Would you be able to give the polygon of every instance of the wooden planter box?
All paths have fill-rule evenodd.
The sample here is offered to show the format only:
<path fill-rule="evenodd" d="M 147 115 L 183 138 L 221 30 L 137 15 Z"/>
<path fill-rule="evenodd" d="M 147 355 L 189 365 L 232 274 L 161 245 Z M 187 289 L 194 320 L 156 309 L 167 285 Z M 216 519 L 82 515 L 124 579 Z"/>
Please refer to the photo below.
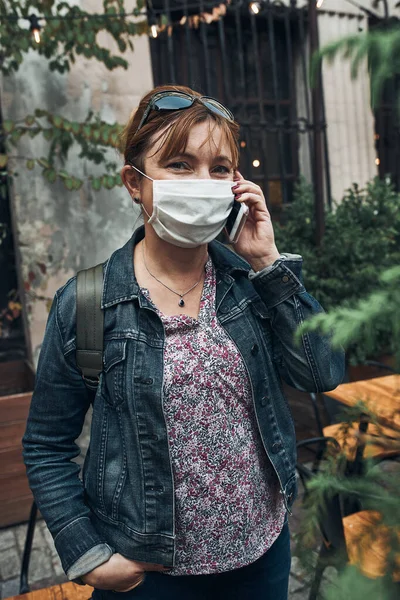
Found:
<path fill-rule="evenodd" d="M 0 500 L 0 528 L 23 522 L 28 520 L 30 508 L 33 499 L 29 488 L 22 456 L 22 437 L 24 433 L 31 399 L 34 381 L 34 374 L 26 362 L 22 361 L 12 361 L 0 363 Z"/>

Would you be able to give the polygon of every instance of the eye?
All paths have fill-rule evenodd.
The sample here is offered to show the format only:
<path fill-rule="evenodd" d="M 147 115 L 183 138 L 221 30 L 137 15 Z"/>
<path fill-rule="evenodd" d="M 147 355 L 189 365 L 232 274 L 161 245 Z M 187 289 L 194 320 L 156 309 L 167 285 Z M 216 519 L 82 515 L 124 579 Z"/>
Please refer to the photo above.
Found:
<path fill-rule="evenodd" d="M 221 174 L 229 174 L 231 171 L 231 169 L 223 165 L 216 165 L 218 166 L 214 167 L 212 172 L 214 173 Z"/>
<path fill-rule="evenodd" d="M 167 169 L 168 168 L 176 170 L 183 170 L 188 169 L 190 168 L 188 164 L 185 162 L 180 161 L 178 162 L 174 162 L 167 165 Z"/>

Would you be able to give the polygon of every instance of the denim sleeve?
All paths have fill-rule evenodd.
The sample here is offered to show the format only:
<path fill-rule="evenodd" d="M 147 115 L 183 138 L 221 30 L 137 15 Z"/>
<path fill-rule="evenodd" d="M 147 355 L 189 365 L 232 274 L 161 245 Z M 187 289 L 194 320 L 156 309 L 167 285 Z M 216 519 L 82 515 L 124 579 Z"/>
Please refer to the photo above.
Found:
<path fill-rule="evenodd" d="M 91 511 L 84 501 L 83 485 L 79 477 L 80 468 L 72 459 L 78 456 L 80 451 L 75 441 L 81 433 L 85 416 L 90 404 L 89 395 L 80 373 L 75 364 L 75 346 L 72 339 L 63 343 L 62 327 L 59 312 L 59 294 L 57 293 L 50 312 L 40 354 L 34 391 L 23 441 L 23 454 L 30 486 L 39 509 L 52 535 L 65 572 L 69 571 L 74 563 L 91 549 L 105 542 L 96 530 L 91 521 Z M 73 298 L 70 303 L 71 311 L 75 303 Z"/>
<path fill-rule="evenodd" d="M 102 564 L 109 560 L 113 553 L 112 548 L 107 544 L 100 544 L 93 547 L 89 550 L 74 563 L 67 572 L 67 577 L 80 585 L 84 585 L 84 581 L 80 578 Z"/>
<path fill-rule="evenodd" d="M 309 318 L 323 311 L 321 305 L 306 291 L 302 282 L 302 257 L 298 255 L 284 255 L 271 266 L 257 273 L 250 272 L 249 277 L 259 295 L 268 309 L 270 315 L 273 337 L 274 359 L 278 366 L 282 378 L 290 385 L 302 391 L 321 392 L 332 390 L 343 381 L 345 367 L 344 350 L 333 350 L 330 343 L 330 338 L 315 332 L 303 334 L 300 343 L 295 343 L 294 335 L 299 325 Z"/>

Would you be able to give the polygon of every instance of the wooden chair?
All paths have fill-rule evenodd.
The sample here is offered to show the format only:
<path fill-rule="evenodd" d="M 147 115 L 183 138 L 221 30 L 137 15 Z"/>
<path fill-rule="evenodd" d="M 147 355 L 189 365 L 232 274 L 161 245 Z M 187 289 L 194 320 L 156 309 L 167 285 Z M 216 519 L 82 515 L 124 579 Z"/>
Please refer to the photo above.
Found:
<path fill-rule="evenodd" d="M 28 581 L 29 567 L 34 533 L 37 519 L 38 509 L 35 501 L 33 501 L 31 508 L 27 531 L 25 540 L 24 549 L 22 560 L 20 576 L 20 583 L 19 594 L 25 594 L 30 591 L 30 587 Z"/>
<path fill-rule="evenodd" d="M 349 462 L 349 468 L 351 468 L 350 463 L 355 462 L 362 457 L 379 461 L 383 459 L 400 455 L 399 434 L 391 428 L 372 424 L 361 414 L 360 421 L 349 424 L 341 422 L 338 418 L 344 407 L 340 402 L 323 394 L 310 393 L 311 400 L 320 437 L 334 438 L 338 441 Z M 395 373 L 394 369 L 390 366 L 373 360 L 367 360 L 364 364 L 374 368 Z M 322 417 L 320 408 L 322 402 L 325 414 L 328 419 L 328 425 L 322 425 L 327 420 Z M 362 464 L 358 462 L 358 467 L 362 470 Z"/>
<path fill-rule="evenodd" d="M 389 428 L 368 423 L 365 432 L 360 427 L 360 422 L 355 422 L 348 424 L 341 423 L 331 425 L 323 428 L 323 435 L 326 437 L 333 437 L 337 440 L 349 461 L 354 461 L 358 447 L 362 447 L 363 451 L 362 453 L 364 458 L 379 460 L 386 458 L 394 457 L 400 455 L 400 448 L 399 433 Z"/>
<path fill-rule="evenodd" d="M 322 504 L 319 508 L 319 526 L 323 540 L 319 553 L 314 576 L 309 595 L 309 600 L 316 600 L 324 571 L 329 566 L 334 566 L 340 570 L 347 564 L 356 564 L 364 575 L 371 578 L 383 576 L 387 569 L 390 551 L 390 537 L 391 533 L 388 528 L 381 524 L 381 515 L 375 511 L 357 510 L 357 503 L 352 505 L 356 510 L 348 510 L 351 504 L 338 494 L 331 496 L 326 496 Z M 309 494 L 307 485 L 319 471 L 322 459 L 326 454 L 329 443 L 333 446 L 335 452 L 340 451 L 340 444 L 333 438 L 320 437 L 299 442 L 298 446 L 317 444 L 317 455 L 322 457 L 317 465 L 314 460 L 313 469 L 301 464 L 297 464 L 297 470 L 304 487 L 305 497 Z M 400 554 L 396 559 L 396 568 L 394 572 L 394 581 L 400 581 Z M 343 475 L 346 471 L 345 464 L 338 463 Z M 400 542 L 400 530 L 397 534 Z"/>

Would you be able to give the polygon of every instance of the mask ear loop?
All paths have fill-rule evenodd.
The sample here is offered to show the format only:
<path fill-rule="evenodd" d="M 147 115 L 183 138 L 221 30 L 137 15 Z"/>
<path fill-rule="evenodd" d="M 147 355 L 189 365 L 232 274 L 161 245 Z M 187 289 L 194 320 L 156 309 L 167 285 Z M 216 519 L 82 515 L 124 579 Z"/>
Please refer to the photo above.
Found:
<path fill-rule="evenodd" d="M 128 165 L 130 166 L 142 175 L 151 181 L 154 182 L 154 181 L 155 180 L 148 176 L 139 169 L 132 164 Z M 149 215 L 142 202 L 138 202 L 148 218 L 150 223 L 151 217 L 150 215 Z"/>
<path fill-rule="evenodd" d="M 148 179 L 152 181 L 154 181 L 154 179 L 152 179 L 152 178 L 148 176 L 139 169 L 132 164 L 129 164 L 130 167 L 134 169 L 142 175 Z"/>

